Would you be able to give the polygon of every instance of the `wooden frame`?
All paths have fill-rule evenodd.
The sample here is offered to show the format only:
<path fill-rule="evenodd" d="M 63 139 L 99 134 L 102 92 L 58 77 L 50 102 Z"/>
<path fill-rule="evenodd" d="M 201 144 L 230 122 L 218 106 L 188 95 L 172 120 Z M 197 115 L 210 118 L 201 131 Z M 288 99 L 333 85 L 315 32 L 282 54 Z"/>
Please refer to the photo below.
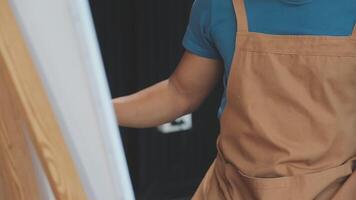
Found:
<path fill-rule="evenodd" d="M 0 94 L 0 107 L 1 111 L 0 118 L 0 157 L 4 162 L 0 162 L 0 189 L 0 198 L 5 200 L 9 199 L 13 200 L 22 199 L 39 199 L 39 190 L 36 183 L 34 169 L 33 169 L 24 133 L 27 132 L 30 139 L 42 164 L 43 168 L 48 179 L 55 197 L 59 200 L 66 199 L 81 200 L 86 198 L 81 182 L 69 152 L 64 141 L 58 124 L 41 81 L 33 64 L 32 60 L 14 16 L 7 0 L 0 0 Z"/>

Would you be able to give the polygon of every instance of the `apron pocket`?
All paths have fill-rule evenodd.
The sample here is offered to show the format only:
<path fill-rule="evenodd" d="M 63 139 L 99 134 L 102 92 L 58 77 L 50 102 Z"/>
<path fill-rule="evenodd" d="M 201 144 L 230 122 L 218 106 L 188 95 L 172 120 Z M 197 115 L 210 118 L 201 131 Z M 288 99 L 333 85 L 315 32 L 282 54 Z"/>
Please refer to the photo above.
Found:
<path fill-rule="evenodd" d="M 273 178 L 262 178 L 250 176 L 238 170 L 229 163 L 225 163 L 225 175 L 232 187 L 233 193 L 241 193 L 241 191 L 246 191 L 241 195 L 249 197 L 245 199 L 276 199 L 278 196 L 284 199 L 313 199 L 322 193 L 326 192 L 325 189 L 329 187 L 331 188 L 335 185 L 341 186 L 340 182 L 344 182 L 353 171 L 352 165 L 354 161 L 350 160 L 350 161 L 342 165 L 317 172 L 292 176 L 279 177 Z"/>
<path fill-rule="evenodd" d="M 242 180 L 242 181 L 248 185 L 259 188 L 280 188 L 289 187 L 293 185 L 295 181 L 292 181 L 297 177 L 290 176 L 280 177 L 270 178 L 266 178 L 254 177 L 247 175 L 241 171 L 238 170 L 238 174 Z"/>

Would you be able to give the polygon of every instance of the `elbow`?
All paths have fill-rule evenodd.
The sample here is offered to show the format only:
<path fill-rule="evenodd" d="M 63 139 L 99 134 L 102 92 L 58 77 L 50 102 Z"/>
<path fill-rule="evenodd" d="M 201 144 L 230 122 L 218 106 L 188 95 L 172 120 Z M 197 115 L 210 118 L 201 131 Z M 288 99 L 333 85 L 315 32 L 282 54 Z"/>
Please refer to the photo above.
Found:
<path fill-rule="evenodd" d="M 183 115 L 187 114 L 192 113 L 197 110 L 200 106 L 202 102 L 203 101 L 198 98 L 189 97 L 191 98 L 187 99 L 184 107 L 184 111 Z"/>
<path fill-rule="evenodd" d="M 202 98 L 198 95 L 200 94 L 195 94 L 181 87 L 180 86 L 174 78 L 170 78 L 172 79 L 168 79 L 168 83 L 172 90 L 174 94 L 174 101 L 178 110 L 180 116 L 182 116 L 193 112 L 197 110 L 201 104 L 202 102 Z"/>

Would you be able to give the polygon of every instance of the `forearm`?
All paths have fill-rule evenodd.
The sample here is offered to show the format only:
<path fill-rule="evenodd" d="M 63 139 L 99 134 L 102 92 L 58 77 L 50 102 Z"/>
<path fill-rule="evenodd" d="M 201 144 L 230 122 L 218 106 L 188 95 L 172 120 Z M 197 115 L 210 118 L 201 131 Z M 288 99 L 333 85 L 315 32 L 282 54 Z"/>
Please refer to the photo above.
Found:
<path fill-rule="evenodd" d="M 167 79 L 152 86 L 131 95 L 126 96 L 117 98 L 113 100 L 114 106 L 118 121 L 119 125 L 127 127 L 144 128 L 157 126 L 162 124 L 168 122 L 172 121 L 190 111 L 192 108 L 189 104 L 189 100 L 185 97 L 179 94 L 178 90 L 175 87 L 173 82 Z"/>
<path fill-rule="evenodd" d="M 205 58 L 186 52 L 185 52 L 174 72 L 169 79 L 165 80 L 134 94 L 114 99 L 113 101 L 119 125 L 129 127 L 142 128 L 158 126 L 164 123 L 172 121 L 185 114 L 192 112 L 196 110 L 212 89 L 218 80 L 222 73 L 222 63 L 218 60 Z"/>

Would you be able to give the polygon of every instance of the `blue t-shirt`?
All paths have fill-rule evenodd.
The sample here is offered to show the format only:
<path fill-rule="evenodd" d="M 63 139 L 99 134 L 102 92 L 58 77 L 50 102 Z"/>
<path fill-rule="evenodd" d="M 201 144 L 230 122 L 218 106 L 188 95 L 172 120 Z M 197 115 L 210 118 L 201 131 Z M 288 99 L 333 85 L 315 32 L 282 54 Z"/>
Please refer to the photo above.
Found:
<path fill-rule="evenodd" d="M 356 0 L 245 0 L 245 3 L 250 31 L 270 34 L 289 35 L 327 35 L 342 36 L 351 34 L 356 20 Z M 183 45 L 187 51 L 203 57 L 217 59 L 221 59 L 224 63 L 224 85 L 226 89 L 227 80 L 234 53 L 235 45 L 235 36 L 237 28 L 235 15 L 232 0 L 195 0 L 191 11 L 189 24 L 186 31 L 183 41 Z M 224 92 L 218 113 L 218 118 L 222 114 L 226 101 L 226 94 Z"/>

